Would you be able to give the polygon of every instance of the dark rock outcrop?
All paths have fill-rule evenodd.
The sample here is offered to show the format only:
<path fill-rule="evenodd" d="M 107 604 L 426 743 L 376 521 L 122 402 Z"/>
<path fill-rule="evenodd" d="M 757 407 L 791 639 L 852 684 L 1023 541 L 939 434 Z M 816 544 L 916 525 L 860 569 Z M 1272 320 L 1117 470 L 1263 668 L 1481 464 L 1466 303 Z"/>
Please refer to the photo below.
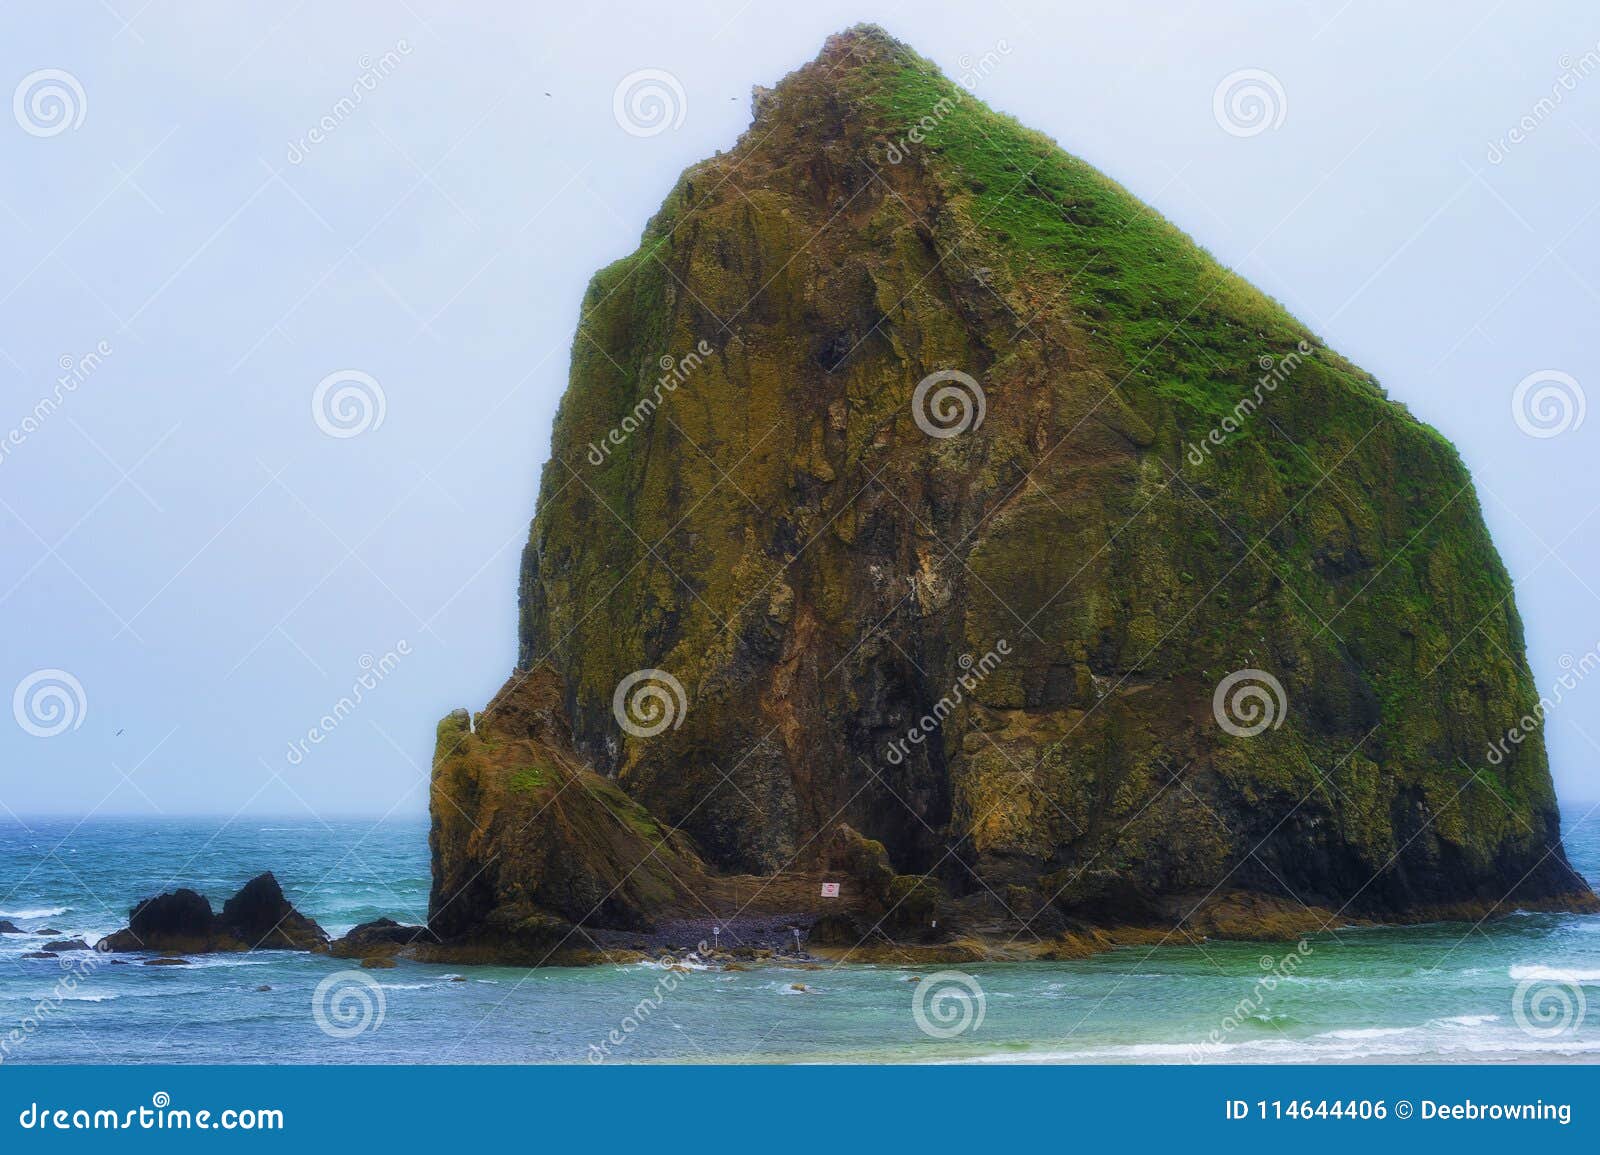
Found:
<path fill-rule="evenodd" d="M 252 879 L 236 894 L 225 903 L 216 923 L 224 933 L 246 944 L 251 949 L 284 949 L 322 952 L 328 949 L 329 937 L 315 921 L 301 914 L 288 902 L 273 874 L 268 871 Z"/>
<path fill-rule="evenodd" d="M 980 102 L 879 29 L 832 37 L 819 57 L 756 102 L 757 121 L 734 149 L 686 170 L 632 255 L 599 272 L 589 288 L 521 572 L 518 670 L 475 721 L 460 710 L 440 723 L 433 775 L 431 926 L 446 940 L 568 942 L 705 905 L 717 886 L 826 918 L 829 936 L 950 934 L 949 917 L 1009 931 L 1155 923 L 1221 889 L 1244 896 L 1211 915 L 1229 933 L 1282 933 L 1286 898 L 1328 920 L 1598 906 L 1567 861 L 1541 732 L 1505 750 L 1503 738 L 1537 703 L 1512 589 L 1456 450 L 1302 324 L 1105 176 Z M 815 868 L 818 842 L 856 894 L 825 908 L 797 863 Z"/>
<path fill-rule="evenodd" d="M 84 951 L 91 949 L 87 943 L 80 939 L 54 941 L 44 944 L 43 950 L 54 952 L 61 952 Z"/>
<path fill-rule="evenodd" d="M 19 934 L 26 933 L 8 920 L 0 919 L 0 934 Z"/>
<path fill-rule="evenodd" d="M 438 939 L 427 926 L 407 925 L 388 918 L 379 919 L 358 925 L 330 944 L 329 950 L 333 956 L 343 958 L 363 958 L 392 955 L 414 945 L 438 943 Z"/>
<path fill-rule="evenodd" d="M 274 876 L 269 871 L 252 879 L 216 914 L 205 896 L 186 888 L 144 900 L 130 911 L 129 925 L 102 940 L 97 949 L 113 951 L 157 951 L 185 954 L 273 949 L 325 952 L 328 948 L 328 936 L 314 921 L 300 914 L 286 899 Z"/>
<path fill-rule="evenodd" d="M 823 871 L 835 880 L 842 879 L 841 887 L 853 884 L 867 894 L 879 898 L 885 897 L 896 876 L 887 852 L 882 843 L 864 837 L 846 823 L 839 823 L 825 844 L 821 855 Z"/>
<path fill-rule="evenodd" d="M 188 953 L 197 953 L 220 948 L 214 945 L 215 919 L 209 900 L 194 890 L 183 888 L 171 893 L 165 893 L 142 901 L 130 911 L 129 926 L 110 935 L 99 944 L 101 949 L 112 951 L 166 950 Z"/>
<path fill-rule="evenodd" d="M 589 945 L 576 924 L 618 929 L 644 928 L 666 910 L 693 908 L 692 889 L 705 871 L 692 847 L 574 755 L 556 674 L 544 668 L 507 686 L 473 726 L 463 710 L 440 722 L 432 788 L 430 846 L 434 855 L 429 925 L 441 939 L 496 943 L 540 957 L 552 951 Z M 457 799 L 472 799 L 472 811 L 455 804 Z"/>

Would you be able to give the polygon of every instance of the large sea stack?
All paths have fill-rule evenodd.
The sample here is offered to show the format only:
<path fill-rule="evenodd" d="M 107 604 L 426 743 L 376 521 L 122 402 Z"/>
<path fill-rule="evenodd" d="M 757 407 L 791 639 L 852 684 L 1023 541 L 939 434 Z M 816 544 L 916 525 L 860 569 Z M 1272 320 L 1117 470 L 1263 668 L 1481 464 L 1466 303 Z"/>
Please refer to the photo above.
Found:
<path fill-rule="evenodd" d="M 881 30 L 862 27 L 832 38 L 817 59 L 755 97 L 753 124 L 735 147 L 684 172 L 632 255 L 599 272 L 588 290 L 521 576 L 519 669 L 475 725 L 463 712 L 442 724 L 433 785 L 434 929 L 450 940 L 544 935 L 559 927 L 642 928 L 667 915 L 727 917 L 732 876 L 770 877 L 748 909 L 836 909 L 784 881 L 837 868 L 841 836 L 871 865 L 865 930 L 904 927 L 945 908 L 964 929 L 1024 936 L 1037 927 L 1169 924 L 1220 898 L 1349 919 L 1399 920 L 1530 907 L 1593 908 L 1594 896 L 1566 862 L 1543 740 L 1502 741 L 1537 700 L 1510 581 L 1487 534 L 1469 475 L 1452 446 L 1295 319 L 1113 181 L 980 101 Z"/>

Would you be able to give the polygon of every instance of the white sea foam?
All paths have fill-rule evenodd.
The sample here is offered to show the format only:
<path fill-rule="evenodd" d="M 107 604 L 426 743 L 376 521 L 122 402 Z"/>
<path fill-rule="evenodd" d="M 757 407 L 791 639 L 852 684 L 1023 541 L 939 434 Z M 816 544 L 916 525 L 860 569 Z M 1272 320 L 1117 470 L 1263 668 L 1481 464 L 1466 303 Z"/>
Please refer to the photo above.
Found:
<path fill-rule="evenodd" d="M 1389 1037 L 1407 1034 L 1411 1032 L 1411 1028 L 1363 1028 L 1359 1029 L 1342 1029 L 1324 1033 L 1315 1037 L 1342 1040 L 1365 1040 Z"/>
<path fill-rule="evenodd" d="M 671 970 L 675 968 L 686 969 L 692 971 L 703 971 L 711 969 L 709 965 L 701 961 L 686 957 L 681 958 L 669 958 L 665 960 L 652 958 L 644 960 L 636 965 L 648 968 Z"/>
<path fill-rule="evenodd" d="M 56 917 L 67 913 L 70 908 L 65 907 L 20 908 L 16 910 L 0 910 L 0 918 L 17 919 L 25 919 L 25 920 Z"/>
<path fill-rule="evenodd" d="M 250 953 L 226 953 L 172 957 L 185 957 L 189 969 L 225 969 L 239 967 L 270 966 L 274 963 L 273 959 Z M 138 958 L 131 958 L 126 960 L 137 965 L 146 961 Z M 181 968 L 149 968 L 177 970 Z"/>
<path fill-rule="evenodd" d="M 1509 976 L 1514 982 L 1528 980 L 1579 984 L 1600 983 L 1600 970 L 1588 969 L 1573 969 L 1535 965 L 1519 965 L 1509 968 Z"/>
<path fill-rule="evenodd" d="M 1199 1042 L 1122 1044 L 1067 1050 L 1032 1051 L 983 1054 L 957 1061 L 984 1064 L 1099 1062 L 1171 1063 L 1200 1061 L 1210 1063 L 1310 1063 L 1409 1060 L 1461 1056 L 1481 1061 L 1569 1057 L 1600 1054 L 1600 1040 L 1557 1039 L 1541 1041 L 1510 1032 L 1466 1036 L 1458 1027 L 1454 1037 L 1441 1031 L 1411 1030 L 1386 1031 L 1383 1038 L 1338 1038 L 1334 1035 L 1363 1034 L 1359 1031 L 1335 1032 L 1304 1039 L 1274 1038 L 1201 1046 Z"/>
<path fill-rule="evenodd" d="M 92 993 L 88 992 L 64 993 L 48 988 L 36 988 L 31 991 L 18 991 L 0 996 L 0 1001 L 31 1006 L 68 1002 L 99 1003 L 117 1000 L 123 996 L 113 993 Z"/>

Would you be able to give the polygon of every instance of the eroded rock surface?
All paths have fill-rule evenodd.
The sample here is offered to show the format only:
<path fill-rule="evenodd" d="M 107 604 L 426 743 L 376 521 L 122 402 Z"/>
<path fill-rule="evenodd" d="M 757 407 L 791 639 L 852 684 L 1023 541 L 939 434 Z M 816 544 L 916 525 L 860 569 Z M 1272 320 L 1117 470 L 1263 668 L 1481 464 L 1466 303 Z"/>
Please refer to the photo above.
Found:
<path fill-rule="evenodd" d="M 286 899 L 274 875 L 270 871 L 252 879 L 216 913 L 203 895 L 186 888 L 144 900 L 130 911 L 129 925 L 96 944 L 98 949 L 114 951 L 153 951 L 182 954 L 273 949 L 324 952 L 328 949 L 328 936 L 315 921 L 300 914 Z"/>
<path fill-rule="evenodd" d="M 475 722 L 462 710 L 440 724 L 432 793 L 433 927 L 445 939 L 558 943 L 582 927 L 645 928 L 664 913 L 726 914 L 705 896 L 733 875 L 774 880 L 747 891 L 830 920 L 833 933 L 933 937 L 962 925 L 1060 934 L 1064 956 L 1095 945 L 1076 928 L 1209 919 L 1208 927 L 1272 935 L 1290 924 L 1282 904 L 1337 922 L 1530 907 L 1593 909 L 1595 898 L 1566 862 L 1542 737 L 1536 729 L 1496 761 L 1485 754 L 1537 702 L 1510 581 L 1488 536 L 1468 473 L 1452 446 L 1299 322 L 1102 174 L 981 103 L 878 29 L 834 36 L 819 57 L 755 101 L 755 122 L 735 148 L 684 172 L 632 255 L 601 271 L 589 287 L 522 571 L 519 669 Z M 660 671 L 669 725 L 622 727 L 615 706 L 619 684 Z M 858 893 L 834 907 L 786 879 L 808 869 L 845 873 Z M 1266 726 L 1217 688 L 1241 671 L 1265 690 Z"/>

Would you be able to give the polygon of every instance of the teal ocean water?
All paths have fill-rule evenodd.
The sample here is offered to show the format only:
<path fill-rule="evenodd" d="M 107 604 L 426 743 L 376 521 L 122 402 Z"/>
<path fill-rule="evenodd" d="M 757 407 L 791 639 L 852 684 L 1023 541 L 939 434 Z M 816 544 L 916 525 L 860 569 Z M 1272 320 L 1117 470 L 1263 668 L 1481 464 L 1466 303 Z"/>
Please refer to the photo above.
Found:
<path fill-rule="evenodd" d="M 22 959 L 45 939 L 0 934 L 0 1061 L 15 1063 L 115 1062 L 419 1063 L 642 1061 L 1146 1062 L 1593 1061 L 1600 1057 L 1600 916 L 1523 914 L 1486 923 L 1347 929 L 1295 944 L 1208 943 L 1203 947 L 1127 948 L 1076 963 L 968 965 L 959 974 L 870 966 L 669 971 L 652 964 L 581 969 L 453 968 L 402 962 L 393 970 L 354 972 L 340 959 L 274 952 L 196 958 L 189 967 L 115 965 L 99 954 Z M 272 868 L 293 902 L 335 934 L 378 916 L 420 921 L 427 907 L 428 867 L 424 821 L 206 820 L 36 820 L 0 822 L 0 920 L 91 940 L 124 924 L 127 907 L 142 896 L 188 884 L 219 904 L 253 873 Z M 1568 853 L 1587 878 L 1600 877 L 1600 816 L 1567 813 Z"/>

